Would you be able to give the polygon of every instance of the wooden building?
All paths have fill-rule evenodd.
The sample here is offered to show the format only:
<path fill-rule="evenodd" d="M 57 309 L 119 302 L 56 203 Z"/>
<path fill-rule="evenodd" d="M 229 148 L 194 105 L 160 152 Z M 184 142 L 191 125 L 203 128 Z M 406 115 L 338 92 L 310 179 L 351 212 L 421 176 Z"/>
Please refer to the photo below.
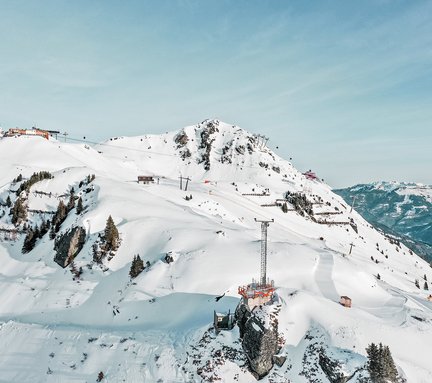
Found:
<path fill-rule="evenodd" d="M 339 303 L 343 306 L 346 307 L 350 308 L 352 306 L 352 302 L 351 298 L 350 298 L 347 296 L 341 296 L 340 299 Z"/>
<path fill-rule="evenodd" d="M 145 184 L 154 183 L 155 181 L 153 176 L 138 176 L 138 181 L 136 182 L 140 183 L 141 182 Z"/>
<path fill-rule="evenodd" d="M 231 330 L 234 326 L 235 322 L 234 313 L 230 313 L 230 311 L 227 312 L 229 313 L 218 313 L 214 310 L 214 328 L 217 334 L 220 330 Z"/>
<path fill-rule="evenodd" d="M 30 136 L 39 136 L 44 138 L 48 140 L 49 138 L 49 133 L 46 131 L 38 129 L 32 128 L 34 129 L 27 129 L 11 128 L 6 132 L 5 136 L 8 137 L 23 135 Z"/>

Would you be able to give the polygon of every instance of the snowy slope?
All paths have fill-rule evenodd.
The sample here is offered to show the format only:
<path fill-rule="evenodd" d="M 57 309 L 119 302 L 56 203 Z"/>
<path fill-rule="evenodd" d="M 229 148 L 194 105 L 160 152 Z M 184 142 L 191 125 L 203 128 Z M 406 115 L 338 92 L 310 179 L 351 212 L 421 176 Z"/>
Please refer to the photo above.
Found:
<path fill-rule="evenodd" d="M 415 287 L 414 280 L 432 279 L 432 268 L 403 245 L 397 246 L 373 228 L 355 211 L 350 213 L 346 203 L 325 184 L 307 180 L 289 163 L 276 155 L 251 134 L 237 127 L 213 119 L 168 134 L 114 138 L 94 148 L 85 145 L 47 141 L 37 137 L 4 138 L 0 140 L 0 201 L 15 197 L 13 179 L 20 173 L 27 179 L 35 171 L 48 170 L 55 178 L 33 184 L 28 197 L 29 209 L 52 211 L 72 186 L 84 200 L 84 214 L 70 213 L 60 230 L 79 224 L 87 229 L 87 241 L 74 263 L 84 269 L 80 280 L 74 280 L 69 268 L 63 269 L 54 262 L 53 241 L 46 235 L 29 254 L 21 254 L 23 235 L 16 241 L 0 241 L 0 348 L 0 382 L 91 382 L 101 370 L 109 382 L 180 382 L 201 381 L 206 375 L 199 368 L 211 365 L 210 372 L 224 381 L 252 382 L 254 378 L 247 369 L 239 346 L 237 329 L 216 335 L 210 330 L 214 310 L 222 312 L 235 309 L 239 299 L 237 287 L 258 277 L 260 229 L 253 218 L 276 220 L 269 228 L 268 275 L 275 280 L 280 303 L 279 330 L 285 341 L 281 352 L 289 357 L 283 367 L 276 367 L 263 381 L 309 382 L 306 372 L 316 363 L 313 350 L 319 343 L 328 348 L 328 353 L 343 361 L 347 372 L 354 371 L 365 362 L 365 347 L 371 342 L 388 344 L 401 374 L 410 382 L 431 382 L 432 372 L 427 352 L 432 344 L 432 303 L 425 299 L 429 292 Z M 329 221 L 348 222 L 352 218 L 359 229 L 357 234 L 350 225 L 322 225 L 293 211 L 284 214 L 279 206 L 262 207 L 284 197 L 286 191 L 306 193 L 311 200 L 324 202 L 313 206 L 315 213 L 339 213 L 334 215 L 320 215 Z M 116 255 L 101 267 L 92 261 L 92 245 L 103 230 L 109 214 L 113 217 L 123 241 Z M 135 253 L 151 266 L 131 282 L 128 272 Z M 159 177 L 159 184 L 142 185 L 136 182 L 138 174 Z M 0 227 L 12 227 L 7 206 L 0 208 Z M 350 310 L 337 304 L 340 294 L 353 298 L 353 306 Z M 97 175 L 88 192 L 78 184 L 89 174 Z M 179 188 L 179 175 L 191 178 L 187 192 Z M 41 213 L 29 214 L 29 223 L 41 223 Z M 234 356 L 219 357 L 224 347 L 229 347 Z M 163 259 L 169 253 L 175 260 L 168 265 Z M 322 372 L 315 381 L 328 382 Z M 264 196 L 244 195 L 264 192 Z M 218 302 L 215 297 L 226 293 Z M 352 254 L 348 254 L 352 242 Z"/>

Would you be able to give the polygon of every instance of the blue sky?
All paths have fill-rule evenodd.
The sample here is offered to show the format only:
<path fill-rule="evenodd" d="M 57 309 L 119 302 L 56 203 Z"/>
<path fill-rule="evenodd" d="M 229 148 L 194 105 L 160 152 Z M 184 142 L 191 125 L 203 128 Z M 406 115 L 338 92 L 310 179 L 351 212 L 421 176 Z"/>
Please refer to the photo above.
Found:
<path fill-rule="evenodd" d="M 0 0 L 0 124 L 3 128 L 39 126 L 68 132 L 70 136 L 101 140 L 116 135 L 133 135 L 170 131 L 210 118 L 217 118 L 270 137 L 269 146 L 279 146 L 277 153 L 284 157 L 293 157 L 293 163 L 301 170 L 312 168 L 332 186 L 337 187 L 377 180 L 396 180 L 432 183 L 432 1 L 222 1 L 64 1 Z"/>

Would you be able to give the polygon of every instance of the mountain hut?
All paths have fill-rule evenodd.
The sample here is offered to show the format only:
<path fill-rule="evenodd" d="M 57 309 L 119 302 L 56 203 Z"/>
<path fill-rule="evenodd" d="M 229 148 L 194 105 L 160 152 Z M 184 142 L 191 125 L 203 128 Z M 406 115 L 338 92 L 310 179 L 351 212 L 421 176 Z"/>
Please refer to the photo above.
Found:
<path fill-rule="evenodd" d="M 145 184 L 154 183 L 155 181 L 153 176 L 138 176 L 138 181 L 137 181 L 138 183 L 143 182 Z"/>

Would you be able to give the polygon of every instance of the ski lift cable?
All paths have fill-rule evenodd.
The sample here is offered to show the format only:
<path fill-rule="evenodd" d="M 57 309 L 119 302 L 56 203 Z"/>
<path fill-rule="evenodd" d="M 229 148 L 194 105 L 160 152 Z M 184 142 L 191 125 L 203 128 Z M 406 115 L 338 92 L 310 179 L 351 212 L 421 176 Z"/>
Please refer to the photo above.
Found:
<path fill-rule="evenodd" d="M 143 153 L 148 154 L 152 154 L 170 157 L 180 158 L 179 155 L 165 153 L 153 151 L 134 148 L 124 146 L 120 146 L 116 145 L 116 146 L 105 143 L 101 143 L 92 141 L 69 137 L 68 136 L 68 140 L 72 141 L 81 142 L 94 145 L 103 146 L 104 146 L 115 149 L 120 149 L 134 151 Z M 238 166 L 247 168 L 256 169 L 263 169 L 262 167 L 258 166 L 242 165 L 238 164 Z"/>

